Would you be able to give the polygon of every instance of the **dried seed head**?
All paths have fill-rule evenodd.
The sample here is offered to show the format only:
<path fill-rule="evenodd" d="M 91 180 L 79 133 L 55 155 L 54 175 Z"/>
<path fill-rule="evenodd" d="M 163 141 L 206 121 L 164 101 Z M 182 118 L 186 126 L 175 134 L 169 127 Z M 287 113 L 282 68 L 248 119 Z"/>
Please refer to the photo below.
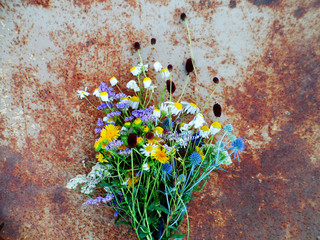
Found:
<path fill-rule="evenodd" d="M 135 42 L 133 45 L 133 47 L 136 49 L 134 50 L 139 50 L 140 48 L 140 43 L 139 42 Z"/>
<path fill-rule="evenodd" d="M 170 64 L 167 66 L 167 69 L 170 71 L 172 71 L 173 66 Z"/>
<path fill-rule="evenodd" d="M 128 141 L 128 145 L 130 148 L 134 148 L 137 144 L 137 138 L 136 134 L 132 133 L 130 134 L 129 135 L 127 141 Z"/>
<path fill-rule="evenodd" d="M 186 70 L 188 74 L 194 70 L 194 67 L 192 63 L 192 59 L 190 57 L 188 60 L 187 58 L 186 65 Z"/>
<path fill-rule="evenodd" d="M 186 17 L 186 14 L 184 13 L 182 13 L 180 17 L 182 21 L 184 21 Z"/>
<path fill-rule="evenodd" d="M 214 77 L 213 80 L 214 83 L 218 84 L 219 83 L 219 79 L 216 77 Z"/>
<path fill-rule="evenodd" d="M 151 38 L 151 45 L 157 44 L 156 43 L 156 39 L 155 38 Z"/>
<path fill-rule="evenodd" d="M 168 92 L 172 94 L 175 92 L 176 88 L 176 87 L 173 81 L 169 80 L 167 80 L 166 83 L 166 87 Z"/>
<path fill-rule="evenodd" d="M 222 112 L 222 109 L 220 105 L 219 104 L 215 104 L 213 107 L 213 111 L 215 116 L 218 117 L 220 117 Z"/>
<path fill-rule="evenodd" d="M 152 140 L 154 138 L 154 134 L 150 132 L 148 132 L 147 134 L 146 132 L 146 137 L 148 140 Z"/>

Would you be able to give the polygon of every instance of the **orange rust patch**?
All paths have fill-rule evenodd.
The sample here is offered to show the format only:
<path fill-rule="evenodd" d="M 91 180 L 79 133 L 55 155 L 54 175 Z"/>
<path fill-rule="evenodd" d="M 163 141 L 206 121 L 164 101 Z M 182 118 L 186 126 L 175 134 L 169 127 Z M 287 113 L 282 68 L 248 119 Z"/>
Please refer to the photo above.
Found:
<path fill-rule="evenodd" d="M 50 0 L 23 0 L 23 2 L 27 2 L 25 3 L 38 6 L 41 6 L 45 8 L 48 8 L 50 4 Z"/>

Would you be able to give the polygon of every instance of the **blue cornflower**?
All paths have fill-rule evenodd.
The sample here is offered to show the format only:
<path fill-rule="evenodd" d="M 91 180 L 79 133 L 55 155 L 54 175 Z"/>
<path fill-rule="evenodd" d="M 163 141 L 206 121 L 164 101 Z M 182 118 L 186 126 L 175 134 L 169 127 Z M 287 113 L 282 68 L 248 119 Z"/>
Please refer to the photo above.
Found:
<path fill-rule="evenodd" d="M 172 129 L 173 125 L 173 121 L 171 119 L 171 125 L 169 119 L 170 118 L 166 118 L 163 122 L 162 125 L 163 127 L 169 130 L 170 128 L 170 124 Z"/>
<path fill-rule="evenodd" d="M 104 123 L 101 118 L 98 118 L 97 126 L 100 127 L 104 126 Z"/>
<path fill-rule="evenodd" d="M 233 126 L 231 124 L 227 124 L 227 126 L 226 124 L 224 128 L 223 128 L 226 132 L 231 133 L 233 130 Z"/>
<path fill-rule="evenodd" d="M 124 102 L 117 103 L 116 106 L 118 109 L 127 109 L 131 106 L 130 105 L 129 101 L 122 101 Z"/>
<path fill-rule="evenodd" d="M 120 211 L 120 209 L 117 209 L 115 213 L 114 212 L 114 217 L 117 217 Z"/>
<path fill-rule="evenodd" d="M 236 156 L 239 162 L 239 152 L 244 150 L 245 146 L 244 142 L 243 142 L 242 138 L 240 138 L 236 139 L 235 141 L 233 141 L 231 145 L 233 146 L 234 156 L 235 158 Z"/>

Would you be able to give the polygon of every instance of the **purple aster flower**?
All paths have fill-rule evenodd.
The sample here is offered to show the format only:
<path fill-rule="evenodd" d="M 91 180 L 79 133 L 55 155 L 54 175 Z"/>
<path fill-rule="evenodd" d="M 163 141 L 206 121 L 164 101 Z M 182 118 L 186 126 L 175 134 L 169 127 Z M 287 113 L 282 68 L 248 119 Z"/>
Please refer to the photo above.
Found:
<path fill-rule="evenodd" d="M 112 194 L 107 195 L 104 199 L 103 197 L 101 201 L 104 203 L 110 202 L 114 197 L 114 195 Z"/>
<path fill-rule="evenodd" d="M 131 106 L 130 105 L 129 101 L 123 101 L 121 102 L 116 104 L 116 107 L 119 109 L 127 109 Z"/>
<path fill-rule="evenodd" d="M 117 93 L 119 94 L 115 94 L 114 99 L 119 100 L 117 99 L 121 99 L 127 96 L 126 94 L 122 93 Z"/>
<path fill-rule="evenodd" d="M 102 129 L 100 128 L 95 128 L 95 130 L 94 130 L 96 134 L 100 133 Z"/>
<path fill-rule="evenodd" d="M 107 195 L 105 198 L 104 198 L 100 196 L 99 196 L 95 199 L 91 199 L 87 200 L 84 204 L 83 202 L 83 205 L 99 205 L 101 202 L 106 203 L 110 201 L 114 198 L 114 195 L 112 194 Z"/>
<path fill-rule="evenodd" d="M 113 142 L 112 140 L 108 146 L 106 146 L 106 149 L 110 150 L 119 148 L 122 144 L 123 146 L 123 142 L 120 140 L 113 140 Z"/>
<path fill-rule="evenodd" d="M 119 154 L 127 155 L 131 154 L 131 149 L 127 148 L 123 150 L 121 150 L 117 153 Z"/>
<path fill-rule="evenodd" d="M 100 110 L 110 107 L 108 108 L 112 108 L 113 104 L 108 102 L 109 103 L 102 103 L 99 107 L 98 105 L 97 109 Z"/>
<path fill-rule="evenodd" d="M 100 92 L 106 92 L 108 87 L 106 83 L 102 82 L 101 83 L 99 87 Z"/>
<path fill-rule="evenodd" d="M 104 126 L 104 123 L 101 118 L 98 118 L 97 126 L 101 127 Z"/>
<path fill-rule="evenodd" d="M 125 122 L 129 122 L 133 120 L 135 118 L 132 116 L 128 116 L 130 117 L 126 117 L 124 120 Z"/>
<path fill-rule="evenodd" d="M 106 119 L 113 118 L 114 116 L 118 116 L 122 114 L 121 113 L 120 111 L 114 111 L 109 113 L 108 113 L 106 117 L 108 118 Z"/>

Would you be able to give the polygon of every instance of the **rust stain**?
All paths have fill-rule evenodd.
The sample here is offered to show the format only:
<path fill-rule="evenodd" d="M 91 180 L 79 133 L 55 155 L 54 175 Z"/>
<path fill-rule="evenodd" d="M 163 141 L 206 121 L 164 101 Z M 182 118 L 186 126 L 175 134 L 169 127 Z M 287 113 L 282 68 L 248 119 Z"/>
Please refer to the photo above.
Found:
<path fill-rule="evenodd" d="M 230 0 L 229 5 L 230 8 L 235 8 L 237 4 L 236 1 L 237 0 Z"/>
<path fill-rule="evenodd" d="M 27 2 L 25 3 L 32 5 L 41 6 L 45 8 L 48 8 L 50 5 L 50 0 L 23 0 L 23 2 Z"/>
<path fill-rule="evenodd" d="M 296 11 L 295 9 L 293 16 L 294 14 L 294 17 L 298 19 L 304 16 L 306 12 L 306 9 L 303 7 L 299 7 Z"/>

